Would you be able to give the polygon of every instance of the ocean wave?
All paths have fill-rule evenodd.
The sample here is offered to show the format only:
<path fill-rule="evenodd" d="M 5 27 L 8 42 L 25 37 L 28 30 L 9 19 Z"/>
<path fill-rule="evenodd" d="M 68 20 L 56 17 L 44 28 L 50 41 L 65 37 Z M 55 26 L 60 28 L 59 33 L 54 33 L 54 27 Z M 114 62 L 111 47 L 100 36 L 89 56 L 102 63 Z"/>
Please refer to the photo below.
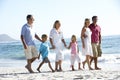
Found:
<path fill-rule="evenodd" d="M 120 63 L 120 54 L 103 54 L 101 55 L 103 56 L 98 58 L 98 62 L 103 63 Z M 4 58 L 2 55 L 1 59 L 5 59 L 18 60 L 25 60 L 26 59 L 24 53 L 18 53 L 20 54 L 6 56 Z M 70 61 L 70 57 L 71 53 L 70 55 L 70 50 L 64 50 L 63 53 L 64 57 L 64 61 Z M 51 51 L 48 56 L 51 62 L 54 62 L 55 60 L 56 53 L 53 52 L 55 51 Z M 79 55 L 81 59 L 81 61 L 85 60 L 85 55 L 84 57 L 80 51 Z M 42 57 L 39 59 L 42 60 Z"/>

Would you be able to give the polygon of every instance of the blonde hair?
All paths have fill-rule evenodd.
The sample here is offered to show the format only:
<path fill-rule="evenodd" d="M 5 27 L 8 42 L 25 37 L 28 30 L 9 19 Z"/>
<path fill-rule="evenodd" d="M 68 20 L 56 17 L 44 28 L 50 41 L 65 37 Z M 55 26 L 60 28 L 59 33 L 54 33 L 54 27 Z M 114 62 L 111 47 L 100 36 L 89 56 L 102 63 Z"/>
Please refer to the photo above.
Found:
<path fill-rule="evenodd" d="M 71 41 L 74 37 L 76 41 L 77 40 L 75 35 L 72 35 L 71 39 Z"/>
<path fill-rule="evenodd" d="M 90 24 L 90 19 L 86 18 L 84 24 L 84 28 L 86 25 L 88 21 Z"/>
<path fill-rule="evenodd" d="M 56 28 L 56 24 L 61 22 L 58 20 L 57 19 L 54 23 L 53 28 Z"/>

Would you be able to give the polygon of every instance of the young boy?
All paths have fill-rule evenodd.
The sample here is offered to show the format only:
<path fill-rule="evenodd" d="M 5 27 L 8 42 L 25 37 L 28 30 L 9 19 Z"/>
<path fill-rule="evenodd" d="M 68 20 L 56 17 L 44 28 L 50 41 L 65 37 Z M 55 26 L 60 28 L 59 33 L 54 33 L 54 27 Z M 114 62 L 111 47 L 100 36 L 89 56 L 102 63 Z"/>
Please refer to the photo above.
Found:
<path fill-rule="evenodd" d="M 45 63 L 48 63 L 49 67 L 52 71 L 53 73 L 54 71 L 52 67 L 48 58 L 49 48 L 47 41 L 47 36 L 48 35 L 44 34 L 42 36 L 42 42 L 40 46 L 39 53 L 39 55 L 38 60 L 40 57 L 40 53 L 42 56 L 43 61 L 42 61 L 37 69 L 38 72 L 40 72 L 40 70 L 41 66 Z"/>

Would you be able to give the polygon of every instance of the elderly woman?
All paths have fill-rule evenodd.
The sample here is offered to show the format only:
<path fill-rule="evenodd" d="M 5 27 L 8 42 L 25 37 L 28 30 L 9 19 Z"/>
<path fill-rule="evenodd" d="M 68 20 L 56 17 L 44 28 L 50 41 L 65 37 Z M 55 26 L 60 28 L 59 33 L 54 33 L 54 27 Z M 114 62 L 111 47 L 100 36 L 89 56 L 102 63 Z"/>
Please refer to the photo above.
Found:
<path fill-rule="evenodd" d="M 66 44 L 64 40 L 62 31 L 60 29 L 61 24 L 60 23 L 58 20 L 56 20 L 53 26 L 53 28 L 50 32 L 50 42 L 52 46 L 52 47 L 54 50 L 56 54 L 55 66 L 55 70 L 58 71 L 62 71 L 62 66 L 61 66 L 63 58 L 62 49 L 63 51 L 63 43 L 66 48 Z M 59 66 L 59 70 L 58 68 Z"/>

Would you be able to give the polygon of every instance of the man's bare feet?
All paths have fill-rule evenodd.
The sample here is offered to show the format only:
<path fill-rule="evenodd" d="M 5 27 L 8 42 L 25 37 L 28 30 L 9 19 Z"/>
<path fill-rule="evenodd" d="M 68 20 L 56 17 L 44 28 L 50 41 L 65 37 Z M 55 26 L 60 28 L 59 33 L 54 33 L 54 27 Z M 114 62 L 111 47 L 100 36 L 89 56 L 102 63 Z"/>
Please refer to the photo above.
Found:
<path fill-rule="evenodd" d="M 83 66 L 83 69 L 85 69 L 85 62 L 82 62 Z"/>
<path fill-rule="evenodd" d="M 34 71 L 32 69 L 31 70 L 27 64 L 25 67 L 30 73 L 34 73 Z"/>

